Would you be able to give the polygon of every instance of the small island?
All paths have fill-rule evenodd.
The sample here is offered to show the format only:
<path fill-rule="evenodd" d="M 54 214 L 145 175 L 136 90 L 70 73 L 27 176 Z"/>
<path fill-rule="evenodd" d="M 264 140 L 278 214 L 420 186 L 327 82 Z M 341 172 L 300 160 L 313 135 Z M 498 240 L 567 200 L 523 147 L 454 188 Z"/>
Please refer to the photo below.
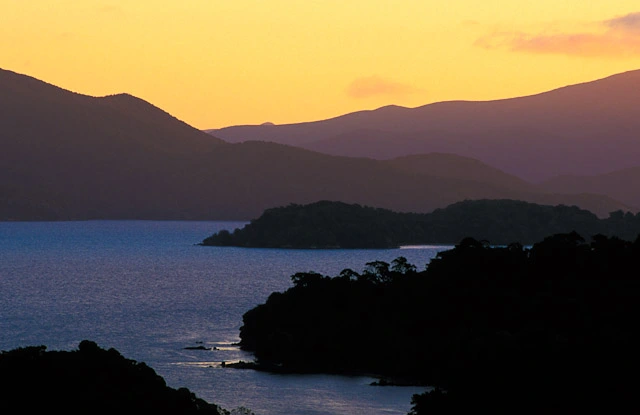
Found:
<path fill-rule="evenodd" d="M 363 374 L 374 374 L 385 380 L 379 383 L 429 385 L 436 389 L 413 397 L 411 415 L 473 413 L 527 414 L 552 413 L 618 413 L 617 408 L 638 408 L 637 398 L 640 340 L 640 275 L 635 271 L 640 252 L 640 236 L 633 242 L 597 234 L 587 240 L 575 232 L 551 235 L 527 249 L 518 243 L 497 247 L 466 237 L 451 250 L 441 252 L 423 269 L 398 256 L 393 262 L 371 261 L 360 273 L 347 268 L 334 278 L 309 271 L 292 275 L 293 286 L 284 292 L 273 292 L 264 303 L 245 313 L 240 331 L 241 349 L 253 352 L 256 361 L 243 367 L 281 372 Z"/>
<path fill-rule="evenodd" d="M 396 212 L 384 209 L 332 201 L 322 201 L 305 205 L 294 204 L 265 210 L 262 215 L 242 228 L 233 231 L 223 230 L 203 240 L 199 245 L 269 248 L 328 249 L 379 249 L 396 248 L 403 245 L 453 245 L 469 235 L 478 240 L 486 240 L 495 245 L 507 245 L 513 242 L 529 245 L 540 241 L 547 235 L 576 231 L 580 234 L 614 236 L 631 241 L 640 231 L 640 214 L 625 213 L 621 211 L 612 212 L 605 220 L 588 211 L 574 206 L 549 206 L 513 200 L 466 200 L 426 214 Z"/>

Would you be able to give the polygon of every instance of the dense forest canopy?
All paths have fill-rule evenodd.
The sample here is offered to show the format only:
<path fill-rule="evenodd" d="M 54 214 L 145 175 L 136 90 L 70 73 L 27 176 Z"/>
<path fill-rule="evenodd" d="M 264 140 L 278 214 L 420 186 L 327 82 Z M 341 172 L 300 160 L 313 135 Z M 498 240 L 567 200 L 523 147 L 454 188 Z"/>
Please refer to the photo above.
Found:
<path fill-rule="evenodd" d="M 271 294 L 266 302 L 246 312 L 241 329 L 241 347 L 255 353 L 256 364 L 268 370 L 304 372 L 370 373 L 437 387 L 434 392 L 413 396 L 413 414 L 465 413 L 470 410 L 498 413 L 562 413 L 610 409 L 618 405 L 637 405 L 640 335 L 640 276 L 634 271 L 640 254 L 640 237 L 633 242 L 596 234 L 589 243 L 578 233 L 554 234 L 528 248 L 516 243 L 503 247 L 493 247 L 472 238 L 465 238 L 451 250 L 442 252 L 426 266 L 409 264 L 402 256 L 391 263 L 373 261 L 360 273 L 347 268 L 334 278 L 311 272 L 293 274 L 291 289 Z"/>
<path fill-rule="evenodd" d="M 408 213 L 398 213 L 390 210 L 340 202 L 322 201 L 306 205 L 291 204 L 287 206 L 269 209 L 244 227 L 231 232 L 223 230 L 203 240 L 201 245 L 214 246 L 264 247 L 279 248 L 394 248 L 402 245 L 425 244 L 454 244 L 468 236 L 500 245 L 516 242 L 528 245 L 541 241 L 547 235 L 574 231 L 587 236 L 598 234 L 632 240 L 640 233 L 640 214 L 613 212 L 605 220 L 588 211 L 574 206 L 550 206 L 511 200 L 470 200 L 456 203 L 428 214 Z"/>

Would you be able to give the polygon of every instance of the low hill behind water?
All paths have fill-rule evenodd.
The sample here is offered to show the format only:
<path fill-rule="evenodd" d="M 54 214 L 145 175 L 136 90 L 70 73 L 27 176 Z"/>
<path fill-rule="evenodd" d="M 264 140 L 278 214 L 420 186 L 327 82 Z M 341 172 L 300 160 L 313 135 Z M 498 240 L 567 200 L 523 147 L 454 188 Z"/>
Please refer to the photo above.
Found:
<path fill-rule="evenodd" d="M 400 213 L 389 210 L 339 202 L 322 201 L 306 205 L 292 204 L 284 207 L 269 209 L 242 229 L 237 229 L 233 232 L 222 231 L 203 240 L 201 245 L 212 246 L 266 247 L 275 248 L 394 248 L 402 245 L 431 244 L 454 244 L 468 236 L 502 246 L 511 243 L 530 244 L 540 241 L 545 235 L 575 231 L 588 236 L 600 234 L 634 240 L 640 233 L 640 214 L 614 212 L 606 219 L 600 219 L 594 214 L 578 207 L 541 205 L 511 200 L 477 200 L 459 202 L 427 214 L 409 213 Z"/>

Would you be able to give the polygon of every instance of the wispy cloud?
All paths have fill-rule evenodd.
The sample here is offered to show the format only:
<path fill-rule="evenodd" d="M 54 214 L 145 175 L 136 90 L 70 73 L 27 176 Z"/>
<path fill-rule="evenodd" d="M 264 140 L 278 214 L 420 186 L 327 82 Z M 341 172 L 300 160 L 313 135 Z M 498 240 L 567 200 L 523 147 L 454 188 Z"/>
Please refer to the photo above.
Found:
<path fill-rule="evenodd" d="M 353 98 L 368 98 L 376 96 L 401 96 L 411 94 L 419 91 L 419 89 L 409 85 L 400 83 L 374 75 L 373 76 L 357 78 L 346 87 L 346 94 Z"/>
<path fill-rule="evenodd" d="M 474 45 L 488 49 L 508 49 L 512 51 L 545 54 L 559 54 L 586 57 L 640 57 L 640 12 L 597 22 L 597 26 L 602 29 L 598 32 L 556 33 L 539 33 L 535 34 L 519 32 L 495 32 L 478 39 Z"/>
<path fill-rule="evenodd" d="M 603 21 L 604 24 L 612 29 L 636 34 L 640 36 L 640 12 L 635 12 L 619 17 Z"/>

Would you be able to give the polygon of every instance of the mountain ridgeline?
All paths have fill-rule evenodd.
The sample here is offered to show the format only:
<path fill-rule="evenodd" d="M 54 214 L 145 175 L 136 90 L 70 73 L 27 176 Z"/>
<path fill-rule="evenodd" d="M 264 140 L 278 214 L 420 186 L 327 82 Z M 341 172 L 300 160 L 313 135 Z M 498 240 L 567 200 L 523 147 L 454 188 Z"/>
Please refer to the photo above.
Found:
<path fill-rule="evenodd" d="M 73 220 L 96 219 L 199 220 L 248 220 L 275 206 L 312 203 L 319 200 L 336 200 L 405 212 L 427 213 L 465 199 L 511 199 L 550 205 L 575 205 L 604 217 L 616 210 L 637 212 L 637 207 L 599 194 L 567 194 L 547 191 L 474 159 L 450 154 L 435 153 L 396 160 L 379 160 L 328 155 L 287 145 L 255 141 L 231 144 L 196 129 L 142 99 L 124 94 L 98 98 L 74 93 L 27 76 L 0 70 L 0 187 L 0 220 Z M 278 131 L 278 126 L 264 126 Z"/>
<path fill-rule="evenodd" d="M 612 212 L 608 218 L 602 220 L 592 213 L 574 206 L 547 206 L 512 200 L 478 200 L 458 202 L 428 214 L 400 213 L 384 209 L 340 202 L 322 201 L 306 205 L 291 205 L 266 210 L 262 215 L 243 227 L 232 232 L 223 230 L 203 240 L 200 244 L 206 246 L 227 246 L 281 248 L 393 248 L 403 245 L 454 244 L 469 236 L 498 245 L 506 245 L 515 242 L 528 245 L 542 240 L 546 235 L 574 231 L 589 236 L 600 234 L 633 241 L 640 233 L 640 214 L 624 213 L 620 211 Z"/>
<path fill-rule="evenodd" d="M 214 135 L 230 142 L 253 140 L 273 141 L 334 155 L 389 159 L 407 155 L 437 152 L 450 153 L 473 158 L 529 181 L 539 181 L 563 174 L 586 175 L 602 174 L 624 168 L 637 167 L 640 159 L 640 143 L 637 138 L 640 123 L 640 69 L 614 75 L 606 78 L 560 88 L 535 95 L 489 101 L 451 101 L 434 103 L 414 108 L 388 106 L 370 111 L 360 111 L 325 120 L 293 124 L 262 126 L 233 126 L 209 131 Z"/>

